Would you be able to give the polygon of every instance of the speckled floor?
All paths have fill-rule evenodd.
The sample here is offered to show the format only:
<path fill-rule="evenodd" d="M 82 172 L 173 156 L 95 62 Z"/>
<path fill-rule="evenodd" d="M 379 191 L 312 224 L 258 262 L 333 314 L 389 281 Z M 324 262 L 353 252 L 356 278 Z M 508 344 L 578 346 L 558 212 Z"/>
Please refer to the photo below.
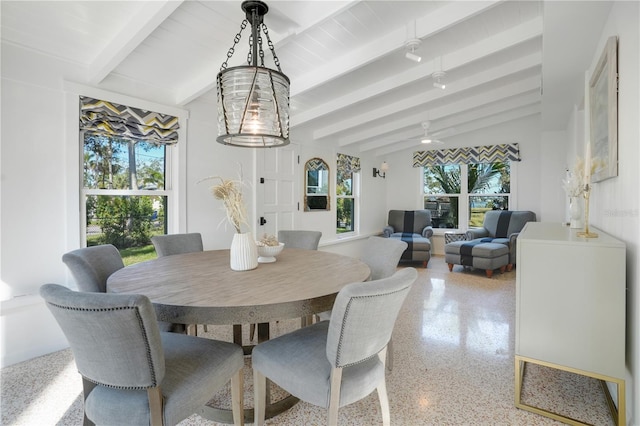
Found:
<path fill-rule="evenodd" d="M 561 423 L 514 407 L 515 271 L 486 278 L 483 272 L 456 267 L 449 273 L 442 257 L 435 256 L 427 269 L 418 268 L 419 277 L 398 319 L 394 333 L 394 369 L 386 375 L 393 425 L 552 425 Z M 2 425 L 82 425 L 81 382 L 69 350 L 65 350 L 2 369 Z M 523 402 L 555 411 L 595 425 L 613 425 L 603 392 L 597 380 L 531 365 L 527 368 L 523 390 Z M 376 392 L 363 400 L 340 409 L 339 425 L 374 425 L 382 424 Z M 300 402 L 291 409 L 267 421 L 271 425 L 326 425 L 325 410 Z M 299 321 L 281 321 L 271 327 L 272 337 L 298 327 Z M 231 341 L 230 327 L 210 327 L 206 335 Z M 245 372 L 245 406 L 252 406 L 250 359 Z M 182 426 L 219 425 L 195 414 L 179 424 Z M 224 389 L 210 404 L 225 406 L 227 393 Z"/>

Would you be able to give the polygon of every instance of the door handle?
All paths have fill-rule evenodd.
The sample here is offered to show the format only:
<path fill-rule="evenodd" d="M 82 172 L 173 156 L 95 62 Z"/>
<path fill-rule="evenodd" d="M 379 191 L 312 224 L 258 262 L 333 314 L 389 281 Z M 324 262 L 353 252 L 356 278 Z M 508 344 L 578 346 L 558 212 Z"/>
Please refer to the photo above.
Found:
<path fill-rule="evenodd" d="M 260 217 L 260 222 L 259 220 L 260 226 L 261 226 L 265 225 L 267 222 L 265 218 L 264 217 Z"/>

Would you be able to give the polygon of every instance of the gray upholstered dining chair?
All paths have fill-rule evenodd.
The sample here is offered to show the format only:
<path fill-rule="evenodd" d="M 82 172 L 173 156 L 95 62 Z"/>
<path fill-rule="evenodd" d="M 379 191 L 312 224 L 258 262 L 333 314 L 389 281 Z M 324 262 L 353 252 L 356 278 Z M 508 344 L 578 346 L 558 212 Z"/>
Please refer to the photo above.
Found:
<path fill-rule="evenodd" d="M 297 248 L 313 250 L 317 250 L 322 234 L 320 231 L 298 230 L 280 230 L 278 233 L 278 241 L 284 243 L 286 248 Z"/>
<path fill-rule="evenodd" d="M 398 264 L 403 253 L 407 249 L 408 245 L 406 242 L 398 239 L 382 238 L 384 237 L 370 236 L 367 240 L 363 249 L 360 259 L 368 265 L 371 271 L 371 280 L 377 280 L 391 276 L 396 272 Z"/>
<path fill-rule="evenodd" d="M 392 276 L 397 270 L 398 264 L 403 253 L 407 248 L 408 244 L 398 239 L 384 238 L 382 237 L 372 236 L 367 239 L 361 255 L 360 259 L 368 265 L 371 271 L 370 280 L 378 280 Z M 386 365 L 390 372 L 393 368 L 393 340 L 391 339 L 388 344 Z M 319 313 L 318 316 L 319 320 L 326 320 L 330 319 L 331 311 Z"/>
<path fill-rule="evenodd" d="M 105 293 L 107 280 L 109 276 L 118 270 L 124 267 L 122 258 L 117 248 L 110 244 L 100 245 L 77 249 L 64 254 L 62 259 L 69 269 L 77 284 L 79 291 L 88 292 L 98 292 Z"/>
<path fill-rule="evenodd" d="M 395 239 L 371 236 L 366 243 L 361 256 L 361 260 L 365 262 L 369 267 L 371 271 L 370 280 L 378 280 L 392 276 L 396 271 L 402 255 L 409 245 L 404 241 Z M 387 350 L 387 368 L 391 371 L 393 368 L 393 339 L 390 339 Z"/>
<path fill-rule="evenodd" d="M 285 249 L 288 248 L 296 248 L 312 250 L 317 250 L 322 233 L 321 231 L 298 230 L 280 230 L 278 233 L 278 241 L 284 244 Z M 301 325 L 305 326 L 311 323 L 313 319 L 312 315 L 301 319 Z M 249 339 L 252 341 L 255 335 L 255 324 L 250 324 Z"/>
<path fill-rule="evenodd" d="M 417 277 L 417 271 L 411 267 L 400 270 L 390 277 L 374 281 L 349 284 L 339 292 L 334 305 L 330 321 L 322 321 L 254 346 L 252 360 L 254 376 L 254 397 L 255 425 L 262 425 L 264 421 L 266 397 L 266 377 L 289 393 L 311 404 L 328 408 L 328 425 L 337 425 L 338 408 L 358 401 L 377 389 L 384 425 L 390 425 L 390 413 L 385 380 L 385 358 L 387 345 L 390 339 L 398 313 Z"/>
<path fill-rule="evenodd" d="M 40 293 L 68 340 L 79 372 L 83 380 L 85 424 L 174 425 L 196 412 L 209 401 L 214 393 L 231 381 L 233 418 L 236 426 L 244 423 L 242 373 L 244 360 L 242 347 L 231 343 L 159 331 L 152 302 L 144 295 L 88 292 L 76 292 L 57 284 L 45 284 L 40 288 Z"/>
<path fill-rule="evenodd" d="M 166 256 L 188 253 L 199 252 L 203 252 L 203 243 L 201 233 L 182 233 L 180 234 L 169 234 L 152 236 L 151 241 L 154 246 L 158 258 Z M 196 336 L 198 333 L 197 324 L 194 324 L 192 330 Z M 207 333 L 208 329 L 206 324 L 203 324 L 203 331 Z"/>
<path fill-rule="evenodd" d="M 181 234 L 172 234 L 151 236 L 151 241 L 154 246 L 158 257 L 187 253 L 203 251 L 203 245 L 201 233 L 183 233 Z"/>
<path fill-rule="evenodd" d="M 106 293 L 107 279 L 115 272 L 125 267 L 121 256 L 117 248 L 110 244 L 106 244 L 76 249 L 64 254 L 62 259 L 69 269 L 75 281 L 79 291 L 84 292 L 93 292 Z M 162 331 L 168 331 L 180 333 L 185 333 L 186 329 L 183 324 L 177 324 L 162 321 L 158 323 Z"/>

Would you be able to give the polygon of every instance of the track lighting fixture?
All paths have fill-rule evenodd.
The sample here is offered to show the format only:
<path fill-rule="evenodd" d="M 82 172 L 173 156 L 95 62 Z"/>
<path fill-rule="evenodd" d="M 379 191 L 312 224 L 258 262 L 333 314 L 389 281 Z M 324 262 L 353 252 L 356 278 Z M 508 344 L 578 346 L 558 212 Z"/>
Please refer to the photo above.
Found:
<path fill-rule="evenodd" d="M 406 58 L 419 63 L 422 59 L 419 55 L 415 54 L 415 50 L 419 47 L 421 43 L 421 39 L 411 39 L 406 42 L 405 46 L 407 50 L 405 54 Z"/>
<path fill-rule="evenodd" d="M 443 78 L 447 75 L 444 71 L 437 71 L 432 74 L 433 81 L 434 79 L 433 86 L 436 88 L 443 89 L 443 91 L 446 87 L 445 84 L 441 82 L 441 78 Z"/>

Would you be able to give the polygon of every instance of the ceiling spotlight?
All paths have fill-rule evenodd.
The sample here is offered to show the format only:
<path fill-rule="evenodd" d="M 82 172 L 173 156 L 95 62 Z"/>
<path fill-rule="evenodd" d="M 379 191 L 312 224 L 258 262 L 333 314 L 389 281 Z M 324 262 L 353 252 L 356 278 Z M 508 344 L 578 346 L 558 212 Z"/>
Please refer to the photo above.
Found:
<path fill-rule="evenodd" d="M 433 81 L 434 79 L 433 85 L 435 88 L 439 88 L 444 90 L 446 88 L 445 84 L 441 82 L 441 78 L 444 78 L 447 74 L 443 71 L 437 71 L 432 74 Z"/>
<path fill-rule="evenodd" d="M 405 46 L 407 49 L 407 53 L 406 51 L 405 56 L 406 58 L 416 62 L 420 62 L 422 60 L 421 56 L 415 54 L 415 50 L 419 47 L 421 43 L 421 39 L 411 39 L 406 42 Z"/>

